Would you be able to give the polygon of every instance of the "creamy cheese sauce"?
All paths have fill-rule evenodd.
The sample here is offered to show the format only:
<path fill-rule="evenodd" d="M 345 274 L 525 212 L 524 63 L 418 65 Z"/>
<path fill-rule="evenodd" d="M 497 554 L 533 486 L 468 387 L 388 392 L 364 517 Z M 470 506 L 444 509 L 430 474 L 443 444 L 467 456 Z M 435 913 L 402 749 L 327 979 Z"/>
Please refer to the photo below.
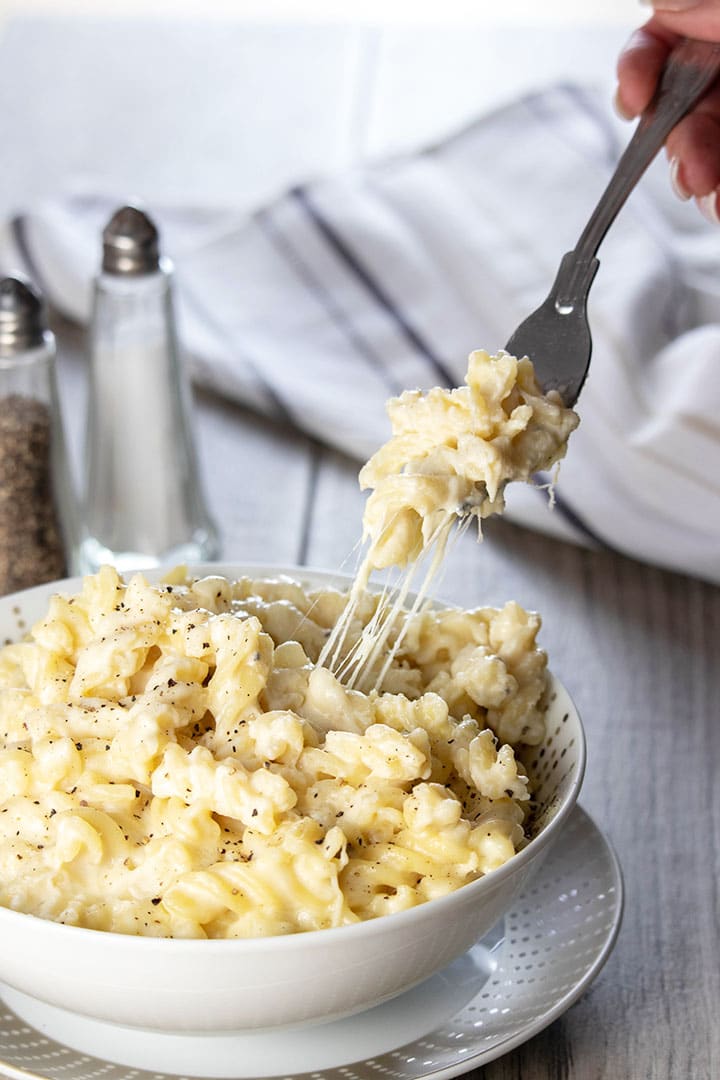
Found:
<path fill-rule="evenodd" d="M 352 691 L 317 662 L 323 644 L 347 603 L 347 594 L 329 589 L 309 591 L 289 580 L 231 582 L 215 577 L 188 582 L 179 571 L 171 585 L 152 587 L 138 574 L 126 586 L 112 569 L 104 568 L 74 596 L 56 596 L 28 639 L 0 651 L 0 904 L 64 923 L 131 934 L 185 937 L 238 937 L 278 934 L 343 925 L 411 907 L 453 890 L 503 864 L 522 844 L 529 783 L 512 746 L 542 739 L 546 659 L 535 642 L 540 620 L 512 603 L 501 609 L 423 611 L 392 632 L 402 635 L 381 694 Z M 369 594 L 356 607 L 350 640 L 375 616 L 378 598 Z"/>

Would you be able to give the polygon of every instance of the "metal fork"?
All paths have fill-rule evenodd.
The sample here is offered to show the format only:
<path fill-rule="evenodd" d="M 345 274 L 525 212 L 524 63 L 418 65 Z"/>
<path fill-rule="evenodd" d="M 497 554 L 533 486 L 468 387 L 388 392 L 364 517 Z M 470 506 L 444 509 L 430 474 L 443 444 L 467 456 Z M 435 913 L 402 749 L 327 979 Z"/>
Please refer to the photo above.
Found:
<path fill-rule="evenodd" d="M 556 389 L 569 407 L 574 404 L 584 383 L 590 363 L 592 344 L 586 309 L 588 294 L 599 266 L 596 253 L 606 233 L 632 190 L 663 144 L 667 136 L 710 86 L 720 71 L 720 44 L 683 39 L 669 56 L 655 97 L 642 116 L 632 137 L 575 248 L 563 256 L 555 281 L 547 298 L 515 331 L 505 349 L 514 356 L 529 356 L 533 362 L 539 382 L 545 391 Z"/>

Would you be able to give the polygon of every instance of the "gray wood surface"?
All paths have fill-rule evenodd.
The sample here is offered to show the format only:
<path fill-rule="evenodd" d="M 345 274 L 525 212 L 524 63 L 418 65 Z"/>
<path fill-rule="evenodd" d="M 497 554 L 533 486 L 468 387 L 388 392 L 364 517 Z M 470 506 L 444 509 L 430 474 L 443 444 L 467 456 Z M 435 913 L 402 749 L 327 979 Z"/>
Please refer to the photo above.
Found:
<path fill-rule="evenodd" d="M 626 914 L 619 942 L 605 969 L 582 1000 L 537 1038 L 474 1074 L 484 1080 L 715 1080 L 720 1074 L 720 970 L 718 880 L 720 873 L 720 681 L 717 658 L 720 635 L 720 589 L 606 552 L 593 552 L 558 543 L 498 521 L 488 525 L 482 546 L 468 536 L 455 550 L 441 592 L 451 603 L 501 603 L 511 597 L 543 614 L 542 638 L 553 668 L 570 690 L 585 721 L 590 749 L 582 802 L 617 848 L 626 878 Z M 368 27 L 320 28 L 291 40 L 269 27 L 254 31 L 255 50 L 247 49 L 248 29 L 166 27 L 161 54 L 129 22 L 110 28 L 93 20 L 64 27 L 19 23 L 0 42 L 0 137 L 5 163 L 0 173 L 0 216 L 83 177 L 85 186 L 157 199 L 250 205 L 290 181 L 426 138 L 549 75 L 609 72 L 622 34 L 595 32 L 577 49 L 559 31 L 540 52 L 523 33 L 469 41 L 465 32 L 380 32 Z M 214 397 L 198 395 L 196 412 L 202 470 L 214 515 L 222 528 L 224 558 L 340 568 L 357 541 L 363 502 L 356 483 L 357 464 Z M 81 335 L 59 323 L 63 404 L 76 468 L 81 462 L 85 383 Z M 111 118 L 130 101 L 137 125 L 132 140 L 120 145 Z M 272 95 L 273 80 L 260 77 L 284 65 L 297 101 L 289 118 L 287 91 Z M 523 62 L 513 68 L 503 50 L 520 39 Z M 131 80 L 120 56 L 124 47 L 135 51 Z M 173 158 L 163 155 L 171 131 Z M 187 66 L 195 79 L 180 78 Z"/>

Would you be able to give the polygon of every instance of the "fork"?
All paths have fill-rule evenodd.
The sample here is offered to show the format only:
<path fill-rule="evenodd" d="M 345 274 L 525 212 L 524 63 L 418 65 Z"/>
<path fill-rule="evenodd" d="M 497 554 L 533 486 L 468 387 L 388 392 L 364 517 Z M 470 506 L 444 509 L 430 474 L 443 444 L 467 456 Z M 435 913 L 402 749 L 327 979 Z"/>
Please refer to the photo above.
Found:
<path fill-rule="evenodd" d="M 592 342 L 587 316 L 587 297 L 599 266 L 597 250 L 619 211 L 671 131 L 708 89 L 720 71 L 720 44 L 683 39 L 668 57 L 655 97 L 642 115 L 637 127 L 575 248 L 564 255 L 550 293 L 543 303 L 519 325 L 507 343 L 506 350 L 516 357 L 530 356 L 543 391 L 557 390 L 568 407 L 575 403 L 585 380 L 590 362 Z"/>

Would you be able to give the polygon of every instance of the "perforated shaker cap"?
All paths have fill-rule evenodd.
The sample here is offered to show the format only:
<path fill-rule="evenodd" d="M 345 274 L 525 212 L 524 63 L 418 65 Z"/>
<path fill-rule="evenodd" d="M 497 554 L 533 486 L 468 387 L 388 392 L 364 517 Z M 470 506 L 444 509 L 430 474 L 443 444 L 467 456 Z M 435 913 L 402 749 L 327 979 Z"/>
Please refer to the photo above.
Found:
<path fill-rule="evenodd" d="M 152 273 L 158 270 L 160 265 L 158 230 L 150 217 L 136 206 L 126 205 L 115 212 L 103 231 L 103 253 L 102 270 L 106 273 L 121 275 L 139 275 Z"/>
<path fill-rule="evenodd" d="M 2 278 L 0 282 L 0 357 L 9 358 L 42 345 L 47 325 L 45 307 L 41 295 L 28 279 L 19 274 Z"/>

